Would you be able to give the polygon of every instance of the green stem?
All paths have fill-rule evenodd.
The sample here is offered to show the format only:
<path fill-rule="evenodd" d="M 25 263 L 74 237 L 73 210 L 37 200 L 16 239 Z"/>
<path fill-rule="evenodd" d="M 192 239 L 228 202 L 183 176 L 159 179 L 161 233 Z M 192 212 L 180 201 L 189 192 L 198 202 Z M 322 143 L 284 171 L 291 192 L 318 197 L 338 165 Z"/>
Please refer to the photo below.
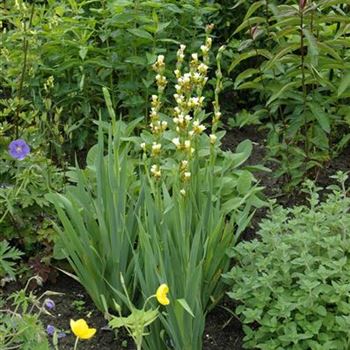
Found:
<path fill-rule="evenodd" d="M 15 127 L 15 133 L 16 139 L 18 138 L 19 134 L 19 126 L 20 100 L 21 99 L 23 92 L 23 88 L 27 67 L 27 63 L 28 51 L 29 43 L 27 37 L 26 37 L 28 29 L 31 27 L 34 13 L 34 9 L 35 7 L 34 2 L 33 2 L 30 15 L 29 22 L 28 26 L 24 25 L 24 31 L 23 52 L 24 54 L 22 70 L 19 84 L 18 93 L 17 91 L 18 105 L 16 110 Z"/>
<path fill-rule="evenodd" d="M 79 342 L 79 337 L 76 337 L 75 344 L 74 345 L 74 349 L 72 350 L 77 350 L 78 340 Z"/>
<path fill-rule="evenodd" d="M 305 53 L 304 36 L 303 32 L 304 24 L 304 15 L 303 10 L 301 10 L 300 15 L 300 41 L 301 63 L 301 70 L 302 80 L 303 102 L 303 106 L 304 124 L 305 150 L 306 156 L 306 160 L 309 159 L 309 146 L 307 128 L 306 106 L 307 91 L 305 79 Z"/>

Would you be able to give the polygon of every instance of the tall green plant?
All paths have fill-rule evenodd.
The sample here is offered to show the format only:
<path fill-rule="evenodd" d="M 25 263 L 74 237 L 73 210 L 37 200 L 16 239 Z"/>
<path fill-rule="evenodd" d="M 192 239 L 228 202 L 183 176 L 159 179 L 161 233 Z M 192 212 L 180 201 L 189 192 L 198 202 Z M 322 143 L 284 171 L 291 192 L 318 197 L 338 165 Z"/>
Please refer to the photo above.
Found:
<path fill-rule="evenodd" d="M 77 184 L 69 188 L 67 194 L 50 196 L 55 205 L 64 228 L 61 232 L 64 250 L 80 281 L 85 287 L 99 308 L 107 312 L 109 308 L 121 311 L 118 305 L 130 307 L 132 314 L 124 318 L 122 314 L 111 323 L 114 328 L 124 324 L 137 340 L 138 346 L 143 342 L 145 349 L 159 350 L 164 349 L 170 344 L 177 349 L 201 350 L 206 313 L 224 296 L 225 288 L 219 277 L 230 268 L 226 249 L 235 244 L 240 234 L 249 224 L 255 207 L 265 204 L 259 197 L 260 190 L 249 168 L 241 167 L 250 155 L 252 148 L 251 142 L 247 140 L 239 144 L 235 153 L 220 151 L 220 139 L 225 134 L 217 130 L 221 115 L 218 96 L 221 89 L 220 57 L 223 49 L 218 52 L 217 78 L 209 136 L 205 132 L 204 120 L 209 116 L 205 113 L 203 92 L 207 81 L 207 75 L 212 39 L 208 36 L 213 27 L 208 25 L 206 42 L 200 47 L 201 53 L 193 53 L 187 66 L 185 46 L 181 45 L 177 53 L 175 106 L 167 109 L 163 107 L 166 96 L 165 90 L 167 84 L 165 56 L 159 55 L 153 67 L 156 72 L 158 95 L 152 95 L 149 130 L 144 130 L 139 138 L 130 133 L 139 121 L 127 125 L 120 121 L 116 123 L 115 116 L 108 90 L 104 89 L 105 98 L 112 121 L 112 126 L 100 121 L 98 146 L 92 148 L 87 160 L 87 169 L 74 171 L 72 175 Z M 147 321 L 144 307 L 139 309 L 158 287 L 165 285 L 169 286 L 169 306 L 156 317 L 152 317 L 152 323 Z M 148 337 L 142 338 L 140 333 L 148 325 L 151 331 Z M 107 144 L 102 134 L 105 127 L 110 131 Z"/>
<path fill-rule="evenodd" d="M 188 68 L 186 62 L 186 48 L 182 45 L 177 54 L 175 96 L 176 105 L 169 112 L 163 107 L 165 91 L 167 83 L 165 57 L 160 55 L 154 66 L 159 94 L 152 96 L 152 108 L 150 112 L 150 133 L 145 132 L 141 136 L 146 142 L 140 145 L 144 152 L 145 174 L 142 178 L 141 187 L 142 194 L 145 198 L 145 205 L 139 212 L 139 260 L 137 271 L 141 291 L 147 296 L 161 283 L 165 283 L 169 286 L 172 305 L 167 307 L 160 319 L 151 325 L 151 335 L 144 340 L 146 349 L 165 349 L 168 342 L 176 349 L 201 349 L 206 314 L 222 297 L 225 289 L 220 279 L 222 273 L 229 269 L 229 259 L 226 253 L 226 248 L 234 245 L 240 234 L 249 223 L 254 207 L 262 204 L 257 195 L 260 189 L 254 183 L 254 178 L 248 169 L 238 169 L 251 153 L 251 145 L 249 141 L 242 142 L 235 153 L 220 151 L 219 139 L 224 134 L 217 131 L 218 125 L 221 115 L 218 97 L 221 87 L 220 60 L 223 48 L 219 50 L 217 58 L 218 68 L 210 136 L 203 132 L 206 128 L 204 121 L 207 117 L 204 107 L 204 99 L 202 95 L 206 85 L 210 51 L 212 42 L 209 36 L 212 26 L 208 26 L 207 31 L 208 35 L 204 45 L 200 47 L 201 53 L 191 53 Z M 167 336 L 162 335 L 164 327 Z"/>
<path fill-rule="evenodd" d="M 106 156 L 104 150 L 105 143 L 102 123 L 99 129 L 99 141 L 97 147 L 93 147 L 87 156 L 87 170 L 77 169 L 71 173 L 72 180 L 77 182 L 76 186 L 68 186 L 65 194 L 53 194 L 48 196 L 55 206 L 63 226 L 62 230 L 58 228 L 61 238 L 61 245 L 78 278 L 79 282 L 84 286 L 96 305 L 101 311 L 105 310 L 105 305 L 113 306 L 113 299 L 123 306 L 123 302 L 116 291 L 122 291 L 121 275 L 123 276 L 130 295 L 134 294 L 135 285 L 134 270 L 136 257 L 133 251 L 138 239 L 136 217 L 139 205 L 134 194 L 139 188 L 133 160 L 129 158 L 130 146 L 124 146 L 121 137 L 126 135 L 131 129 L 125 131 L 125 126 L 121 121 L 108 128 L 108 148 Z"/>
<path fill-rule="evenodd" d="M 273 1 L 257 1 L 250 6 L 241 25 L 236 29 L 235 33 L 247 32 L 247 40 L 240 42 L 232 40 L 229 46 L 234 48 L 232 61 L 228 71 L 243 67 L 243 61 L 248 62 L 248 68 L 236 74 L 234 87 L 238 90 L 249 90 L 254 94 L 257 105 L 249 116 L 238 115 L 237 120 L 246 123 L 257 120 L 264 121 L 269 132 L 268 138 L 269 156 L 280 163 L 276 176 L 287 175 L 292 179 L 291 186 L 300 182 L 306 173 L 334 157 L 350 141 L 349 127 L 349 112 L 350 80 L 348 72 L 350 67 L 349 34 L 349 5 L 343 1 L 319 1 L 315 2 L 301 1 L 297 4 L 294 0 L 283 4 Z"/>

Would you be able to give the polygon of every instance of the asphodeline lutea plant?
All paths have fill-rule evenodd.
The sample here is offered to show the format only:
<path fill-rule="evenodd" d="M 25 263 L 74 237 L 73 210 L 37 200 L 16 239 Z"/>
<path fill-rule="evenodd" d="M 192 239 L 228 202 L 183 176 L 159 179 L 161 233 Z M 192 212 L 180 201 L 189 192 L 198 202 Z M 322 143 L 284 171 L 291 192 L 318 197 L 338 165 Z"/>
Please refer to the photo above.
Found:
<path fill-rule="evenodd" d="M 170 107 L 166 106 L 165 89 L 171 80 L 165 77 L 166 59 L 161 54 L 153 65 L 158 94 L 151 97 L 151 108 L 149 116 L 149 130 L 142 132 L 140 143 L 143 155 L 141 166 L 145 173 L 140 172 L 142 195 L 144 206 L 138 215 L 138 257 L 140 261 L 136 269 L 136 275 L 143 295 L 150 295 L 155 287 L 165 280 L 171 287 L 171 303 L 150 326 L 150 335 L 144 339 L 143 346 L 145 350 L 162 349 L 170 344 L 174 349 L 189 350 L 201 350 L 206 314 L 224 296 L 225 288 L 220 279 L 221 274 L 229 268 L 229 259 L 225 252 L 234 242 L 250 221 L 258 187 L 252 185 L 254 178 L 250 171 L 237 168 L 251 155 L 251 143 L 246 141 L 239 145 L 235 154 L 220 150 L 220 140 L 225 133 L 218 131 L 221 114 L 219 102 L 219 93 L 222 88 L 222 79 L 220 60 L 224 48 L 219 49 L 217 56 L 216 82 L 212 113 L 207 113 L 205 109 L 206 101 L 204 91 L 207 85 L 212 41 L 210 34 L 213 26 L 207 26 L 205 42 L 196 53 L 187 54 L 184 44 L 179 47 L 175 69 L 174 102 Z"/>
<path fill-rule="evenodd" d="M 121 307 L 115 302 L 115 308 L 119 314 L 119 317 L 111 315 L 107 312 L 107 316 L 111 319 L 108 325 L 114 329 L 122 327 L 126 328 L 129 334 L 135 343 L 137 350 L 141 350 L 144 336 L 149 335 L 144 330 L 157 319 L 159 315 L 159 307 L 151 307 L 150 309 L 146 309 L 147 304 L 153 299 L 157 299 L 158 303 L 164 306 L 168 306 L 171 303 L 168 297 L 169 289 L 167 284 L 163 283 L 157 288 L 156 293 L 148 297 L 145 301 L 141 310 L 134 306 L 128 294 L 123 277 L 121 275 L 121 279 L 125 295 L 130 312 L 129 316 L 123 317 L 121 313 Z"/>
<path fill-rule="evenodd" d="M 209 54 L 212 44 L 212 39 L 209 35 L 213 28 L 213 25 L 208 25 L 206 30 L 207 36 L 205 42 L 200 48 L 201 54 L 196 53 L 192 53 L 188 71 L 184 71 L 184 64 L 186 45 L 180 45 L 177 54 L 177 59 L 176 68 L 174 72 L 176 79 L 174 99 L 176 103 L 172 110 L 172 119 L 168 120 L 161 117 L 162 100 L 164 99 L 164 91 L 167 85 L 168 81 L 164 74 L 165 72 L 165 59 L 164 55 L 159 55 L 156 61 L 152 66 L 156 74 L 155 78 L 158 90 L 158 95 L 152 95 L 151 100 L 151 110 L 149 114 L 150 128 L 153 138 L 152 142 L 149 146 L 146 142 L 142 142 L 140 145 L 144 152 L 150 151 L 150 156 L 153 161 L 150 167 L 150 173 L 156 179 L 160 179 L 162 172 L 162 166 L 161 161 L 164 156 L 164 143 L 168 138 L 164 134 L 168 129 L 172 135 L 171 140 L 172 147 L 179 159 L 178 169 L 183 186 L 180 190 L 181 195 L 185 195 L 187 187 L 191 178 L 190 164 L 195 152 L 199 145 L 197 137 L 207 129 L 203 122 L 206 117 L 204 109 L 204 101 L 203 90 L 208 80 L 207 74 L 209 67 Z M 210 143 L 214 145 L 217 139 L 215 134 L 221 115 L 218 99 L 219 86 L 217 84 L 215 101 L 213 102 L 214 112 L 214 116 L 212 119 L 212 132 L 209 136 Z M 221 55 L 222 50 L 221 48 L 218 55 Z M 221 76 L 216 80 L 220 82 Z M 217 73 L 221 73 L 220 68 Z M 167 145 L 166 150 L 170 147 Z"/>

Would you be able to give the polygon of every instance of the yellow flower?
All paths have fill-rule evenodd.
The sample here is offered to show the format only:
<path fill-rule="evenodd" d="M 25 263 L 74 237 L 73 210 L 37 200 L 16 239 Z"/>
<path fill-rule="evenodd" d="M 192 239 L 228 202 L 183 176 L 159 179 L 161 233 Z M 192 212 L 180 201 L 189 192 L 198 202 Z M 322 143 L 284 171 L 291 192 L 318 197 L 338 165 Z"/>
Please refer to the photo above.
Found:
<path fill-rule="evenodd" d="M 156 297 L 159 303 L 163 305 L 169 305 L 170 303 L 169 299 L 167 298 L 167 294 L 169 291 L 169 287 L 165 284 L 161 284 L 158 288 L 156 292 Z"/>
<path fill-rule="evenodd" d="M 96 329 L 94 328 L 89 328 L 89 327 L 84 319 L 80 319 L 76 321 L 75 321 L 71 319 L 70 321 L 70 325 L 71 329 L 75 336 L 81 339 L 89 339 L 94 336 L 95 332 L 96 334 Z"/>

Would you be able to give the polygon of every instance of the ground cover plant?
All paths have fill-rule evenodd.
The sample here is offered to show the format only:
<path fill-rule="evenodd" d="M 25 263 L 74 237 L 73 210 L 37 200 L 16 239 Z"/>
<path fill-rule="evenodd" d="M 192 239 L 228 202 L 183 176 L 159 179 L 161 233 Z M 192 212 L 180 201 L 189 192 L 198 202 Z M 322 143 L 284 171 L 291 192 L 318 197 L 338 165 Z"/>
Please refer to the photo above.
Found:
<path fill-rule="evenodd" d="M 339 183 L 328 187 L 329 192 L 324 200 L 320 200 L 319 189 L 311 180 L 304 185 L 309 197 L 309 204 L 290 208 L 277 207 L 272 210 L 268 218 L 261 222 L 257 238 L 250 242 L 243 242 L 231 250 L 230 256 L 236 259 L 236 264 L 225 277 L 233 285 L 229 296 L 239 303 L 235 311 L 244 322 L 245 348 L 271 349 L 349 349 L 349 303 L 348 298 L 350 273 L 348 260 L 349 252 L 350 203 L 349 190 L 345 185 L 348 176 L 340 171 L 335 177 Z"/>

